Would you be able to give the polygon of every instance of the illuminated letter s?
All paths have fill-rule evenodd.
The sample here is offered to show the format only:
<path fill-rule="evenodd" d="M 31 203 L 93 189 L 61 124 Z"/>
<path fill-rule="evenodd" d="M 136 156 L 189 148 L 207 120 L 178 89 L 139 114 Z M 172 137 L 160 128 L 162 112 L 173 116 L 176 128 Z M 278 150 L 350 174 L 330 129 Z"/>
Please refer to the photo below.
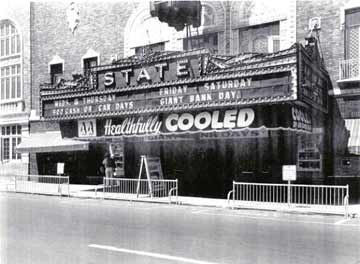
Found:
<path fill-rule="evenodd" d="M 115 79 L 114 74 L 113 72 L 106 72 L 104 76 L 104 83 L 105 87 L 107 87 L 111 86 L 115 83 Z"/>

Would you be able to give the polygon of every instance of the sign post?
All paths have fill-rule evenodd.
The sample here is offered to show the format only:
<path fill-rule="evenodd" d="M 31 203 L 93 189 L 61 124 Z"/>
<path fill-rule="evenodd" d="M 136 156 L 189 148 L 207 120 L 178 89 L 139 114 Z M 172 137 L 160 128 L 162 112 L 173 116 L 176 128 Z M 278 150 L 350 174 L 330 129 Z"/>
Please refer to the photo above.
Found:
<path fill-rule="evenodd" d="M 284 181 L 288 181 L 287 196 L 287 201 L 289 208 L 291 204 L 291 195 L 292 197 L 291 190 L 291 181 L 295 181 L 296 179 L 296 165 L 283 165 L 282 168 L 282 178 Z"/>
<path fill-rule="evenodd" d="M 64 173 L 64 165 L 66 164 L 62 163 L 57 163 L 57 175 L 63 175 Z"/>

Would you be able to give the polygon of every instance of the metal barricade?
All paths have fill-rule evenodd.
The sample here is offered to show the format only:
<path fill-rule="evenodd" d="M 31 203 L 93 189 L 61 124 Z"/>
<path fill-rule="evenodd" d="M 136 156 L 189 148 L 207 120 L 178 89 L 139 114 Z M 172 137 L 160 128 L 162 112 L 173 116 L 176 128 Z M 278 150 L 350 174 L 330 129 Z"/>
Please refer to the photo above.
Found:
<path fill-rule="evenodd" d="M 62 196 L 63 195 L 70 196 L 69 183 L 69 176 L 42 175 L 15 175 L 14 178 L 14 191 L 17 192 L 37 194 L 43 194 L 58 195 Z"/>
<path fill-rule="evenodd" d="M 4 191 L 7 192 L 11 191 L 15 191 L 15 175 L 10 175 L 6 174 L 8 175 L 0 175 L 0 191 Z"/>
<path fill-rule="evenodd" d="M 291 203 L 298 205 L 321 205 L 336 206 L 340 206 L 344 205 L 344 201 L 345 197 L 348 197 L 349 190 L 348 189 L 348 185 L 344 186 L 320 185 L 310 185 L 292 184 L 291 187 L 292 196 L 291 197 Z"/>
<path fill-rule="evenodd" d="M 178 180 L 152 180 L 142 179 L 116 178 L 106 178 L 106 176 L 103 180 L 103 197 L 106 198 L 117 199 L 138 200 L 150 198 L 168 198 L 171 203 L 171 197 L 175 196 L 177 202 L 178 192 Z"/>
<path fill-rule="evenodd" d="M 294 207 L 298 207 L 305 206 L 309 207 L 328 208 L 344 207 L 346 217 L 348 215 L 349 185 L 344 186 L 326 185 L 283 184 L 258 183 L 234 182 L 233 183 L 233 189 L 228 193 L 227 200 L 229 206 L 233 207 L 237 205 L 242 206 L 246 205 L 257 206 L 261 205 L 264 206 L 269 205 L 282 204 Z M 231 197 L 232 195 L 232 205 L 230 205 Z"/>

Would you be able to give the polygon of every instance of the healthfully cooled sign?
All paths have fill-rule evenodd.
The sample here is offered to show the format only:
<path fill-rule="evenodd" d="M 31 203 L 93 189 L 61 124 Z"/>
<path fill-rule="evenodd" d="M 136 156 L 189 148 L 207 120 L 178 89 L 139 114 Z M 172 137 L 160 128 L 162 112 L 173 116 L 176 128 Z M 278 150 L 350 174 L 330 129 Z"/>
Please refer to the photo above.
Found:
<path fill-rule="evenodd" d="M 121 136 L 168 135 L 192 133 L 205 132 L 203 133 L 212 132 L 237 131 L 247 129 L 251 129 L 282 128 L 292 128 L 293 123 L 290 106 L 286 108 L 284 113 L 284 106 L 273 106 L 250 107 L 237 109 L 225 109 L 221 110 L 188 112 L 141 116 L 132 116 L 124 118 L 111 118 L 103 120 L 98 120 L 98 136 Z"/>
<path fill-rule="evenodd" d="M 223 113 L 218 110 L 212 112 L 206 111 L 195 114 L 191 113 L 171 114 L 165 117 L 164 120 L 160 120 L 158 116 L 151 116 L 147 118 L 141 117 L 133 117 L 125 118 L 122 122 L 118 123 L 113 122 L 112 119 L 107 119 L 104 128 L 104 135 L 107 136 L 135 135 L 154 134 L 178 132 L 199 131 L 205 131 L 242 128 L 250 126 L 253 123 L 255 116 L 254 110 L 250 108 L 235 110 L 237 109 L 227 110 Z"/>

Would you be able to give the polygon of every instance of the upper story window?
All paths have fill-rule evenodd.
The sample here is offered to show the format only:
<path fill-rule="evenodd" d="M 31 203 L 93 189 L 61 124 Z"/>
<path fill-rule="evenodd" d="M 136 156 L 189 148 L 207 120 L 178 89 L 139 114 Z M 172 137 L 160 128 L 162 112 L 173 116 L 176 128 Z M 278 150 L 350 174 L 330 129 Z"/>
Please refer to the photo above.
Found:
<path fill-rule="evenodd" d="M 0 131 L 1 151 L 1 161 L 5 161 L 16 160 L 21 159 L 21 154 L 16 152 L 16 151 L 15 147 L 19 144 L 21 143 L 21 126 L 19 125 L 15 125 L 11 126 L 2 126 Z"/>
<path fill-rule="evenodd" d="M 96 66 L 100 64 L 100 54 L 92 49 L 93 48 L 89 48 L 86 53 L 82 56 L 82 67 L 85 75 L 88 74 L 88 70 L 91 68 Z"/>
<path fill-rule="evenodd" d="M 62 63 L 59 63 L 55 64 L 51 64 L 50 67 L 50 74 L 51 84 L 56 84 L 62 76 L 63 74 L 63 65 Z"/>
<path fill-rule="evenodd" d="M 4 67 L 0 67 L 0 101 L 5 100 L 16 99 L 21 98 L 21 75 L 20 64 L 15 64 L 17 65 L 13 65 Z"/>
<path fill-rule="evenodd" d="M 48 64 L 48 69 L 50 76 L 50 80 L 51 84 L 57 84 L 57 83 L 61 78 L 63 76 L 64 68 L 64 60 L 59 56 L 57 55 L 56 54 Z"/>
<path fill-rule="evenodd" d="M 92 58 L 87 58 L 83 60 L 84 68 L 84 70 L 91 69 L 89 68 L 94 67 L 98 65 L 98 61 L 97 57 L 90 57 Z"/>
<path fill-rule="evenodd" d="M 20 54 L 21 50 L 20 39 L 19 34 L 16 28 L 10 21 L 6 20 L 0 22 L 0 57 L 6 57 L 8 56 Z"/>
<path fill-rule="evenodd" d="M 139 47 L 135 47 L 135 55 L 139 55 L 141 56 L 155 52 L 160 51 L 164 51 L 165 49 L 165 42 L 162 42 L 158 43 L 152 44 L 140 46 Z"/>
<path fill-rule="evenodd" d="M 9 100 L 20 99 L 22 98 L 22 64 L 20 39 L 18 31 L 12 22 L 8 20 L 1 20 L 0 23 L 0 102 L 7 103 Z"/>
<path fill-rule="evenodd" d="M 177 31 L 174 27 L 170 27 L 168 23 L 160 22 L 159 17 L 151 17 L 148 2 L 141 0 L 134 13 L 130 16 L 126 24 L 124 32 L 124 56 L 140 55 L 163 50 L 172 51 L 187 50 L 201 48 L 208 48 L 215 52 L 225 52 L 224 38 L 225 22 L 223 18 L 225 16 L 226 8 L 220 1 L 208 1 L 202 4 L 201 23 L 200 27 L 195 28 L 191 26 L 189 31 L 185 29 Z"/>
<path fill-rule="evenodd" d="M 360 57 L 360 8 L 355 8 L 351 9 L 347 9 L 345 12 L 345 58 L 348 59 L 359 59 Z"/>
<path fill-rule="evenodd" d="M 217 53 L 218 51 L 218 33 L 209 33 L 211 34 L 207 34 L 196 36 L 189 38 L 185 38 L 183 41 L 183 49 L 186 50 L 201 48 L 207 48 L 211 50 L 212 52 Z"/>
<path fill-rule="evenodd" d="M 279 39 L 280 27 L 279 22 L 272 23 L 264 24 L 239 29 L 239 53 L 267 53 L 276 52 L 280 50 L 280 37 Z"/>

